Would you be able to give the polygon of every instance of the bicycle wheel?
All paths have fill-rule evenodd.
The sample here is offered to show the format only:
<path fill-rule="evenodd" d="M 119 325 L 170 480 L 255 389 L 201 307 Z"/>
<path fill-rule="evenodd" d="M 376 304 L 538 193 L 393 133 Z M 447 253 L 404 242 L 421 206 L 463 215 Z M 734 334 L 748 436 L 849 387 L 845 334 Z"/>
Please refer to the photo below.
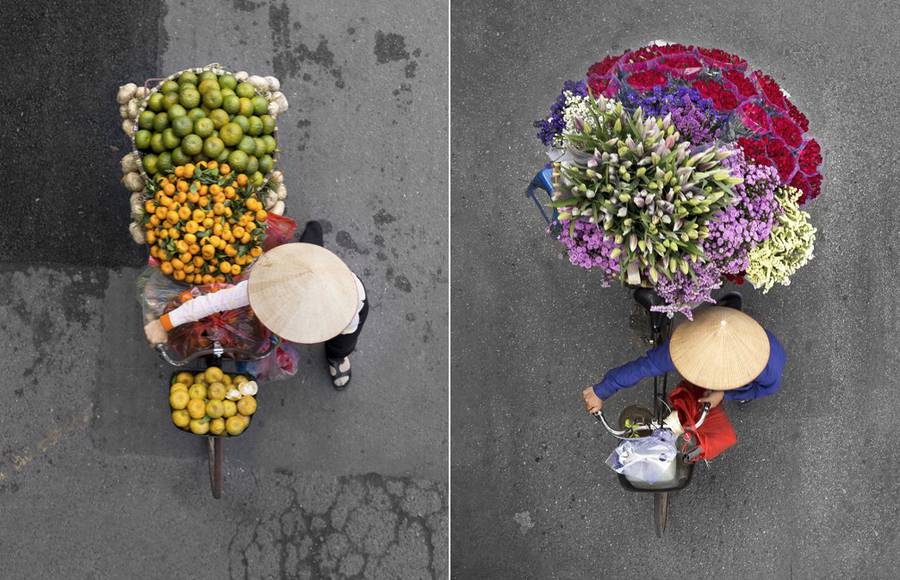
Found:
<path fill-rule="evenodd" d="M 224 478 L 224 444 L 221 439 L 214 437 L 208 437 L 208 456 L 210 480 L 212 494 L 215 499 L 220 499 L 223 490 Z"/>
<path fill-rule="evenodd" d="M 668 518 L 669 496 L 669 492 L 659 492 L 654 494 L 654 523 L 657 537 L 661 538 L 665 531 L 667 524 Z"/>

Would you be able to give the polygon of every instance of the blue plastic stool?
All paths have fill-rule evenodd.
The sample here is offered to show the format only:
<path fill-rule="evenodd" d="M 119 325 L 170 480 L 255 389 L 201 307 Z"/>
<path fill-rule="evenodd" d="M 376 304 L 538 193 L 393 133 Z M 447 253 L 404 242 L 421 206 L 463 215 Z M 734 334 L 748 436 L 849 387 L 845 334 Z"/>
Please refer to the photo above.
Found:
<path fill-rule="evenodd" d="M 553 209 L 552 214 L 548 216 L 544 205 L 539 201 L 535 192 L 538 188 L 546 192 L 548 199 L 552 200 L 553 185 L 552 184 L 552 171 L 549 167 L 541 170 L 535 175 L 526 191 L 526 195 L 532 199 L 547 224 L 550 225 L 552 221 L 556 221 L 558 214 L 557 210 Z"/>

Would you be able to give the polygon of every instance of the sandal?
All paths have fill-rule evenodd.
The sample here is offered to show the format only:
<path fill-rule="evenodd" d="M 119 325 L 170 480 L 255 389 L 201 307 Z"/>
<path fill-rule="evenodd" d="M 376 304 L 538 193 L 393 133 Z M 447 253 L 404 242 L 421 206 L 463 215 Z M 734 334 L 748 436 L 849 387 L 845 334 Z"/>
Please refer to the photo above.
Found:
<path fill-rule="evenodd" d="M 348 386 L 352 375 L 349 357 L 345 357 L 342 359 L 328 359 L 328 367 L 330 375 L 332 378 L 333 385 L 336 390 L 343 390 Z"/>

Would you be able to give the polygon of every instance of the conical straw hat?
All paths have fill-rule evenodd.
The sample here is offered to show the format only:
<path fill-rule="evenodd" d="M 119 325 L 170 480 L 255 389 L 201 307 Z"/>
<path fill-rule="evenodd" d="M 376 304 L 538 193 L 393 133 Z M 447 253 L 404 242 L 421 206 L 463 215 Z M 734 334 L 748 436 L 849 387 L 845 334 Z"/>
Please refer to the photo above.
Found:
<path fill-rule="evenodd" d="M 677 370 L 686 380 L 698 386 L 713 390 L 730 390 L 744 386 L 756 378 L 766 366 L 770 352 L 770 343 L 765 330 L 751 317 L 736 309 L 715 306 L 699 310 L 692 321 L 684 322 L 675 329 L 670 341 L 670 355 Z"/>
<path fill-rule="evenodd" d="M 308 344 L 323 342 L 336 336 L 349 325 L 357 310 L 359 297 L 354 275 L 343 261 L 333 253 L 317 245 L 305 243 L 291 243 L 278 246 L 264 253 L 251 268 L 249 279 L 249 295 L 251 307 L 258 318 L 273 333 L 292 342 Z"/>

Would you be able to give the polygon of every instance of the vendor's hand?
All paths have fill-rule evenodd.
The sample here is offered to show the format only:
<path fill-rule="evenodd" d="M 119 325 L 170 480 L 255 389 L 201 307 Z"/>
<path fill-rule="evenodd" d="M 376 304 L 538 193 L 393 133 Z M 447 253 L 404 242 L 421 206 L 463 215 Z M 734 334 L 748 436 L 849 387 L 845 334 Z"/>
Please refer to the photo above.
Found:
<path fill-rule="evenodd" d="M 585 409 L 592 414 L 599 412 L 603 406 L 603 400 L 596 395 L 592 387 L 589 386 L 582 391 L 582 393 Z"/>
<path fill-rule="evenodd" d="M 167 342 L 167 333 L 159 319 L 157 319 L 145 325 L 144 329 L 147 339 L 153 345 Z"/>
<path fill-rule="evenodd" d="M 704 403 L 710 403 L 710 408 L 714 408 L 721 403 L 724 397 L 724 391 L 705 390 L 704 396 L 698 399 L 699 402 Z"/>

